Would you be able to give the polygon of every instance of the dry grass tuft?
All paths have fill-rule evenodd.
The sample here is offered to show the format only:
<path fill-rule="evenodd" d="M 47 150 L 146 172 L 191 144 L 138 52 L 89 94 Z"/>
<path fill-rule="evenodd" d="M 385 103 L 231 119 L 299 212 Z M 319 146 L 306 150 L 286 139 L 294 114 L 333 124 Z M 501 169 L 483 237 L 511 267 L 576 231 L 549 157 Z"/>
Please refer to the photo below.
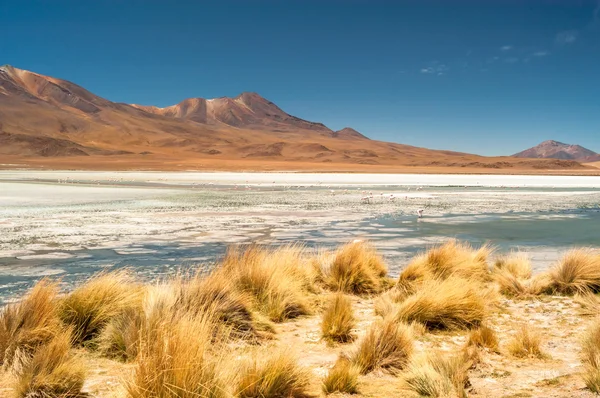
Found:
<path fill-rule="evenodd" d="M 493 352 L 498 352 L 499 342 L 496 334 L 493 329 L 486 325 L 482 325 L 478 328 L 470 331 L 467 342 L 467 346 L 472 346 L 484 348 L 488 349 Z"/>
<path fill-rule="evenodd" d="M 12 365 L 17 353 L 22 357 L 32 354 L 39 346 L 48 342 L 61 331 L 62 326 L 57 316 L 55 299 L 58 293 L 58 288 L 57 284 L 44 279 L 35 285 L 22 301 L 5 306 L 0 312 L 0 364 L 5 368 Z"/>
<path fill-rule="evenodd" d="M 371 245 L 362 241 L 347 244 L 337 249 L 330 264 L 322 265 L 323 281 L 328 288 L 336 291 L 340 291 L 352 294 L 371 294 L 379 292 L 385 287 L 386 283 L 385 277 L 387 274 L 387 269 L 382 259 Z"/>
<path fill-rule="evenodd" d="M 516 276 L 509 271 L 505 270 L 496 270 L 493 275 L 493 279 L 497 284 L 499 288 L 499 292 L 504 295 L 509 297 L 518 298 L 522 298 L 530 295 L 530 290 L 529 286 L 528 281 L 522 279 Z"/>
<path fill-rule="evenodd" d="M 360 373 L 360 368 L 352 363 L 347 357 L 340 357 L 323 381 L 323 392 L 328 395 L 335 392 L 339 392 L 349 394 L 354 394 L 358 393 L 358 380 Z"/>
<path fill-rule="evenodd" d="M 204 313 L 194 317 L 181 317 L 175 320 L 158 323 L 149 328 L 143 328 L 133 372 L 124 382 L 126 396 L 133 398 L 168 397 L 178 397 L 185 398 L 206 397 L 217 398 L 230 396 L 227 389 L 227 362 L 218 357 L 217 353 L 223 354 L 225 350 L 219 341 L 214 340 L 218 321 L 214 314 Z"/>
<path fill-rule="evenodd" d="M 352 331 L 356 324 L 356 320 L 353 313 L 352 304 L 351 300 L 341 292 L 339 292 L 331 296 L 330 300 L 323 314 L 321 327 L 322 335 L 325 339 L 342 343 L 352 341 L 354 338 Z"/>
<path fill-rule="evenodd" d="M 526 288 L 528 293 L 526 294 L 536 296 L 544 294 L 552 293 L 553 289 L 553 281 L 551 276 L 547 273 L 541 273 L 536 275 L 535 275 L 530 279 L 528 280 Z"/>
<path fill-rule="evenodd" d="M 110 358 L 123 361 L 130 361 L 136 358 L 138 352 L 140 335 L 144 320 L 143 314 L 140 310 L 128 309 L 121 314 L 111 319 L 103 329 L 98 337 L 98 350 L 104 355 Z"/>
<path fill-rule="evenodd" d="M 599 394 L 600 392 L 600 318 L 596 318 L 591 324 L 583 336 L 581 343 L 582 361 L 584 365 L 584 371 L 583 378 L 587 387 L 593 392 Z"/>
<path fill-rule="evenodd" d="M 361 374 L 366 374 L 378 368 L 380 368 L 394 374 L 403 369 L 408 362 L 413 352 L 414 347 L 412 329 L 409 325 L 397 321 L 390 316 L 372 324 L 364 337 L 359 344 L 358 348 L 351 357 L 351 361 L 359 367 Z"/>
<path fill-rule="evenodd" d="M 444 280 L 437 279 L 426 281 L 418 292 L 408 298 L 400 305 L 396 314 L 396 319 L 406 322 L 420 322 L 429 329 L 467 329 L 479 326 L 486 316 L 487 309 L 485 297 L 482 293 L 482 288 L 480 284 L 473 281 L 452 277 Z"/>
<path fill-rule="evenodd" d="M 489 278 L 489 271 L 487 261 L 491 249 L 485 245 L 475 251 L 468 243 L 450 240 L 442 245 L 434 247 L 425 253 L 414 258 L 403 271 L 399 278 L 399 284 L 404 286 L 431 278 L 442 279 L 448 278 L 452 276 L 467 279 L 475 279 L 483 282 Z"/>
<path fill-rule="evenodd" d="M 214 312 L 220 321 L 231 327 L 233 332 L 239 337 L 256 337 L 259 332 L 256 327 L 252 307 L 252 296 L 247 293 L 236 290 L 235 283 L 222 269 L 219 269 L 207 276 L 197 274 L 188 281 L 181 283 L 179 301 L 177 305 L 178 310 L 193 315 L 209 310 Z"/>
<path fill-rule="evenodd" d="M 254 358 L 243 366 L 238 372 L 239 376 L 236 386 L 235 396 L 242 398 L 277 398 L 281 397 L 300 398 L 308 398 L 313 396 L 309 391 L 308 387 L 310 383 L 311 375 L 309 371 L 297 365 L 295 358 L 288 353 L 280 351 L 265 358 L 263 353 L 260 359 Z"/>
<path fill-rule="evenodd" d="M 243 251 L 236 249 L 230 250 L 224 260 L 222 270 L 233 282 L 237 290 L 249 294 L 254 300 L 256 308 L 274 322 L 279 322 L 311 313 L 311 307 L 308 296 L 312 282 L 312 268 L 304 255 L 302 247 L 296 246 L 286 246 L 274 249 L 267 249 L 256 246 L 252 246 Z"/>
<path fill-rule="evenodd" d="M 493 270 L 492 275 L 499 288 L 500 293 L 508 297 L 521 298 L 531 296 L 530 279 L 532 273 L 530 261 L 526 255 L 519 253 L 514 253 L 510 255 L 499 257 L 496 261 Z"/>
<path fill-rule="evenodd" d="M 581 307 L 579 311 L 582 315 L 592 316 L 596 316 L 600 315 L 600 298 L 596 294 L 590 293 L 586 293 L 582 294 L 578 294 L 574 297 L 574 301 L 580 305 Z"/>
<path fill-rule="evenodd" d="M 502 256 L 496 259 L 494 266 L 494 271 L 503 271 L 507 272 L 517 278 L 524 279 L 529 279 L 532 274 L 532 270 L 531 263 L 527 255 L 523 253 L 511 253 L 510 255 Z"/>
<path fill-rule="evenodd" d="M 85 379 L 84 363 L 75 357 L 70 352 L 72 335 L 71 331 L 67 329 L 54 336 L 49 342 L 38 347 L 31 357 L 22 360 L 22 364 L 16 371 L 15 396 L 21 398 L 44 397 L 57 397 L 66 398 L 82 396 L 82 390 Z"/>
<path fill-rule="evenodd" d="M 464 355 L 448 355 L 448 353 L 435 352 L 421 357 L 410 364 L 406 372 L 402 377 L 402 385 L 404 390 L 418 397 L 437 397 L 441 398 L 452 397 L 466 398 L 467 396 L 465 389 L 469 384 L 467 371 L 470 367 L 470 363 L 464 359 Z"/>
<path fill-rule="evenodd" d="M 409 296 L 408 292 L 397 285 L 391 289 L 383 293 L 378 297 L 374 300 L 374 306 L 375 314 L 384 317 L 391 314 L 395 313 L 397 309 L 399 304 Z"/>
<path fill-rule="evenodd" d="M 542 335 L 539 332 L 526 325 L 522 325 L 519 329 L 516 334 L 507 344 L 508 353 L 513 356 L 519 358 L 526 358 L 526 357 L 543 359 L 548 356 L 541 350 Z"/>
<path fill-rule="evenodd" d="M 88 280 L 60 301 L 59 308 L 59 316 L 64 323 L 73 327 L 75 342 L 82 343 L 96 337 L 110 320 L 123 314 L 127 309 L 140 308 L 143 292 L 140 286 L 134 283 L 130 275 L 125 271 L 116 271 L 118 272 L 102 273 Z"/>
<path fill-rule="evenodd" d="M 562 260 L 551 270 L 550 275 L 552 281 L 551 288 L 553 292 L 572 295 L 571 294 L 591 292 L 596 292 L 600 291 L 600 253 L 591 249 L 575 249 L 566 253 Z"/>

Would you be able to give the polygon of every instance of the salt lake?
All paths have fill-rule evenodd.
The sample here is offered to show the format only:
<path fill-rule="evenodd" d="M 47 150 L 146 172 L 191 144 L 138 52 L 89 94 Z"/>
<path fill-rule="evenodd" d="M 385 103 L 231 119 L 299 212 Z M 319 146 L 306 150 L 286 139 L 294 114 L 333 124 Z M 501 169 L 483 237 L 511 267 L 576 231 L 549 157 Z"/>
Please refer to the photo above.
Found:
<path fill-rule="evenodd" d="M 61 277 L 66 287 L 103 269 L 130 268 L 143 279 L 175 273 L 192 266 L 212 266 L 230 245 L 253 243 L 282 244 L 298 241 L 311 248 L 327 248 L 356 239 L 370 239 L 386 258 L 392 275 L 397 275 L 413 255 L 449 238 L 465 239 L 475 245 L 490 243 L 500 253 L 512 250 L 528 252 L 536 270 L 548 268 L 566 250 L 575 246 L 600 247 L 600 177 L 467 175 L 256 173 L 24 171 L 0 171 L 0 302 L 10 299 L 44 276 Z M 423 209 L 423 219 L 416 216 L 419 209 Z"/>

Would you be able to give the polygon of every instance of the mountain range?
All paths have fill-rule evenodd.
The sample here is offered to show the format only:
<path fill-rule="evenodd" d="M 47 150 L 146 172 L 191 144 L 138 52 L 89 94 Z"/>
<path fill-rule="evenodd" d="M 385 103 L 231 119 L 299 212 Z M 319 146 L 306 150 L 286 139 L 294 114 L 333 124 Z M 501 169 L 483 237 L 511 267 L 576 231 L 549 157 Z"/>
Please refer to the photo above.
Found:
<path fill-rule="evenodd" d="M 573 160 L 586 163 L 600 161 L 600 154 L 578 145 L 567 144 L 552 140 L 547 140 L 534 147 L 528 149 L 513 155 L 514 157 L 525 158 L 547 158 Z"/>
<path fill-rule="evenodd" d="M 570 158 L 547 159 L 524 159 L 512 157 L 486 157 L 457 152 L 429 149 L 373 140 L 349 127 L 335 131 L 320 123 L 308 121 L 288 114 L 272 102 L 255 93 L 245 92 L 233 98 L 225 97 L 212 99 L 189 98 L 175 105 L 162 108 L 151 106 L 111 102 L 73 83 L 6 65 L 0 68 L 0 163 L 63 168 L 158 169 L 326 169 L 363 170 L 372 166 L 376 169 L 406 167 L 501 169 L 577 169 L 586 168 Z"/>

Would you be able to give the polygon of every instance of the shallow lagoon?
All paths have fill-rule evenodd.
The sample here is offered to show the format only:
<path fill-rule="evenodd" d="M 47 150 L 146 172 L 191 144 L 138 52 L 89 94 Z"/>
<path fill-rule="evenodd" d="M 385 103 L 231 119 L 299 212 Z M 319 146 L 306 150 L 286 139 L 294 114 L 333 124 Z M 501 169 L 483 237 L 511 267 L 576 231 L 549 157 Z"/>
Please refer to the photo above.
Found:
<path fill-rule="evenodd" d="M 260 173 L 184 173 L 46 172 L 13 171 L 0 173 L 0 300 L 5 300 L 27 288 L 32 282 L 46 275 L 61 276 L 67 285 L 104 268 L 130 267 L 145 278 L 173 273 L 182 268 L 200 263 L 211 265 L 231 244 L 255 242 L 279 244 L 299 240 L 309 246 L 329 247 L 358 238 L 371 239 L 386 257 L 393 275 L 397 274 L 412 255 L 450 237 L 465 239 L 477 245 L 488 241 L 502 251 L 517 249 L 530 253 L 537 270 L 546 268 L 571 246 L 600 246 L 600 177 L 496 176 L 466 175 L 462 176 Z M 424 209 L 424 219 L 417 218 L 416 209 Z M 365 204 L 362 198 L 372 194 L 372 198 Z"/>

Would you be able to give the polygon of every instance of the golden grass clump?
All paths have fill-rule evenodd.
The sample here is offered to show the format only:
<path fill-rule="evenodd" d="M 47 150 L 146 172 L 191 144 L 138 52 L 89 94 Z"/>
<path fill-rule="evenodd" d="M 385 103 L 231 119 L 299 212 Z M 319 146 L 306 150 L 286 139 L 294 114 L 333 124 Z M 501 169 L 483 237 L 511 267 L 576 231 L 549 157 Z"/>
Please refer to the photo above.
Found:
<path fill-rule="evenodd" d="M 252 309 L 253 302 L 250 294 L 236 290 L 235 283 L 221 268 L 208 275 L 196 274 L 188 281 L 181 284 L 179 301 L 177 305 L 179 311 L 194 315 L 208 310 L 213 311 L 220 321 L 231 327 L 233 333 L 240 337 L 254 337 L 258 334 Z"/>
<path fill-rule="evenodd" d="M 410 326 L 396 320 L 391 317 L 387 317 L 372 324 L 367 333 L 360 342 L 358 347 L 351 357 L 351 361 L 360 368 L 360 374 L 366 374 L 376 369 L 380 368 L 394 374 L 401 370 L 405 367 L 413 353 L 414 346 L 412 330 Z"/>
<path fill-rule="evenodd" d="M 180 300 L 181 278 L 174 278 L 167 282 L 146 286 L 143 292 L 143 297 L 139 308 L 126 308 L 122 313 L 111 318 L 100 333 L 97 339 L 99 351 L 107 357 L 124 361 L 130 361 L 136 358 L 139 348 L 143 330 L 150 331 L 155 327 L 160 327 L 163 322 L 175 322 L 180 317 L 187 314 L 178 310 Z"/>
<path fill-rule="evenodd" d="M 90 279 L 78 287 L 60 301 L 58 310 L 61 320 L 67 325 L 73 326 L 75 342 L 82 343 L 96 337 L 110 320 L 120 315 L 128 309 L 135 308 L 140 308 L 143 292 L 140 286 L 135 283 L 126 271 L 102 273 Z"/>
<path fill-rule="evenodd" d="M 374 302 L 374 306 L 375 314 L 379 316 L 385 317 L 393 313 L 397 310 L 399 302 L 400 303 L 409 296 L 406 290 L 401 289 L 397 284 L 391 289 L 383 293 L 376 298 Z"/>
<path fill-rule="evenodd" d="M 141 310 L 132 309 L 128 309 L 121 314 L 111 319 L 102 330 L 98 337 L 98 350 L 104 355 L 110 358 L 125 361 L 131 361 L 137 356 L 139 345 L 139 341 L 141 330 L 145 321 Z"/>
<path fill-rule="evenodd" d="M 577 294 L 574 298 L 574 301 L 580 305 L 579 313 L 583 315 L 592 316 L 596 316 L 600 315 L 600 297 L 593 293 L 585 293 L 581 294 Z"/>
<path fill-rule="evenodd" d="M 235 396 L 241 398 L 277 398 L 281 397 L 300 398 L 308 398 L 313 396 L 309 390 L 311 375 L 309 371 L 303 368 L 298 365 L 295 358 L 285 351 L 280 350 L 270 355 L 261 354 L 259 359 L 256 355 L 248 362 L 242 365 L 241 369 L 238 371 L 239 377 L 236 384 Z"/>
<path fill-rule="evenodd" d="M 441 245 L 434 247 L 428 251 L 414 258 L 407 266 L 400 275 L 399 280 L 399 285 L 405 286 L 425 280 L 434 278 L 439 279 L 445 279 L 451 277 L 461 277 L 465 279 L 475 279 L 483 282 L 489 278 L 489 271 L 487 261 L 491 249 L 486 245 L 476 250 L 469 244 L 452 239 Z"/>
<path fill-rule="evenodd" d="M 527 358 L 525 357 L 543 359 L 548 356 L 541 349 L 542 336 L 539 332 L 526 325 L 522 325 L 512 339 L 508 341 L 507 346 L 508 353 L 513 356 L 519 358 Z"/>
<path fill-rule="evenodd" d="M 375 249 L 367 242 L 360 241 L 346 244 L 335 251 L 331 262 L 322 265 L 323 281 L 328 288 L 335 291 L 340 291 L 352 294 L 372 294 L 381 291 L 386 284 L 385 276 L 387 275 L 387 269 L 382 259 L 377 253 Z"/>
<path fill-rule="evenodd" d="M 593 393 L 600 393 L 600 318 L 596 318 L 591 324 L 583 336 L 581 344 L 582 361 L 584 365 L 584 369 L 583 378 L 586 385 Z"/>
<path fill-rule="evenodd" d="M 478 327 L 484 319 L 487 313 L 486 300 L 480 284 L 473 281 L 454 277 L 443 280 L 435 279 L 426 281 L 418 292 L 410 296 L 400 304 L 395 316 L 399 320 L 409 323 L 414 322 L 422 323 L 429 329 L 466 329 Z"/>
<path fill-rule="evenodd" d="M 358 380 L 360 373 L 360 368 L 351 362 L 349 358 L 344 357 L 340 357 L 336 362 L 332 369 L 331 368 L 323 381 L 323 392 L 328 395 L 337 392 L 349 394 L 354 394 L 358 393 Z"/>
<path fill-rule="evenodd" d="M 550 272 L 551 283 L 550 287 L 553 292 L 570 295 L 578 293 L 595 292 L 600 291 L 600 252 L 589 249 L 575 249 L 566 253 L 562 259 Z"/>
<path fill-rule="evenodd" d="M 402 376 L 402 386 L 405 391 L 410 394 L 417 397 L 431 397 L 440 398 L 453 397 L 466 398 L 467 394 L 465 390 L 469 383 L 467 372 L 471 365 L 465 359 L 463 355 L 449 355 L 448 353 L 434 352 L 420 357 L 416 360 L 411 362 L 407 370 Z"/>
<path fill-rule="evenodd" d="M 482 324 L 476 329 L 470 331 L 466 345 L 488 349 L 493 352 L 498 352 L 499 342 L 496 333 L 493 329 L 486 325 Z"/>
<path fill-rule="evenodd" d="M 351 341 L 355 338 L 352 331 L 356 324 L 356 320 L 353 312 L 351 300 L 341 292 L 339 292 L 332 295 L 323 314 L 321 326 L 322 336 L 327 340 L 343 343 Z"/>
<path fill-rule="evenodd" d="M 222 270 L 234 283 L 237 290 L 244 292 L 252 296 L 257 309 L 275 323 L 311 313 L 311 306 L 308 297 L 311 274 L 311 268 L 300 246 L 285 246 L 281 248 L 271 249 L 262 248 L 258 246 L 251 246 L 245 250 L 235 249 L 230 250 L 223 261 Z"/>
<path fill-rule="evenodd" d="M 33 353 L 39 346 L 48 342 L 61 331 L 62 325 L 57 315 L 55 302 L 58 292 L 58 285 L 44 279 L 37 283 L 20 302 L 9 304 L 0 310 L 0 364 L 6 368 L 11 365 L 17 354 L 22 358 Z"/>
<path fill-rule="evenodd" d="M 85 379 L 85 371 L 83 362 L 70 353 L 72 334 L 70 329 L 66 329 L 53 337 L 50 341 L 38 347 L 30 358 L 23 359 L 22 364 L 16 371 L 16 375 L 14 388 L 15 396 L 19 398 L 42 397 L 59 397 L 63 398 L 80 397 Z"/>
<path fill-rule="evenodd" d="M 504 271 L 509 273 L 517 278 L 524 279 L 529 279 L 532 275 L 532 269 L 530 261 L 526 254 L 522 253 L 512 253 L 509 255 L 502 256 L 497 258 L 494 264 L 494 271 Z"/>
<path fill-rule="evenodd" d="M 213 336 L 220 336 L 223 331 L 217 332 L 218 322 L 215 318 L 215 314 L 204 313 L 194 317 L 184 316 L 158 323 L 149 328 L 142 328 L 138 354 L 134 363 L 133 373 L 124 382 L 126 396 L 131 398 L 174 397 L 182 398 L 209 397 L 213 398 L 228 397 L 227 361 L 219 357 L 226 352 L 221 341 L 215 341 Z"/>

